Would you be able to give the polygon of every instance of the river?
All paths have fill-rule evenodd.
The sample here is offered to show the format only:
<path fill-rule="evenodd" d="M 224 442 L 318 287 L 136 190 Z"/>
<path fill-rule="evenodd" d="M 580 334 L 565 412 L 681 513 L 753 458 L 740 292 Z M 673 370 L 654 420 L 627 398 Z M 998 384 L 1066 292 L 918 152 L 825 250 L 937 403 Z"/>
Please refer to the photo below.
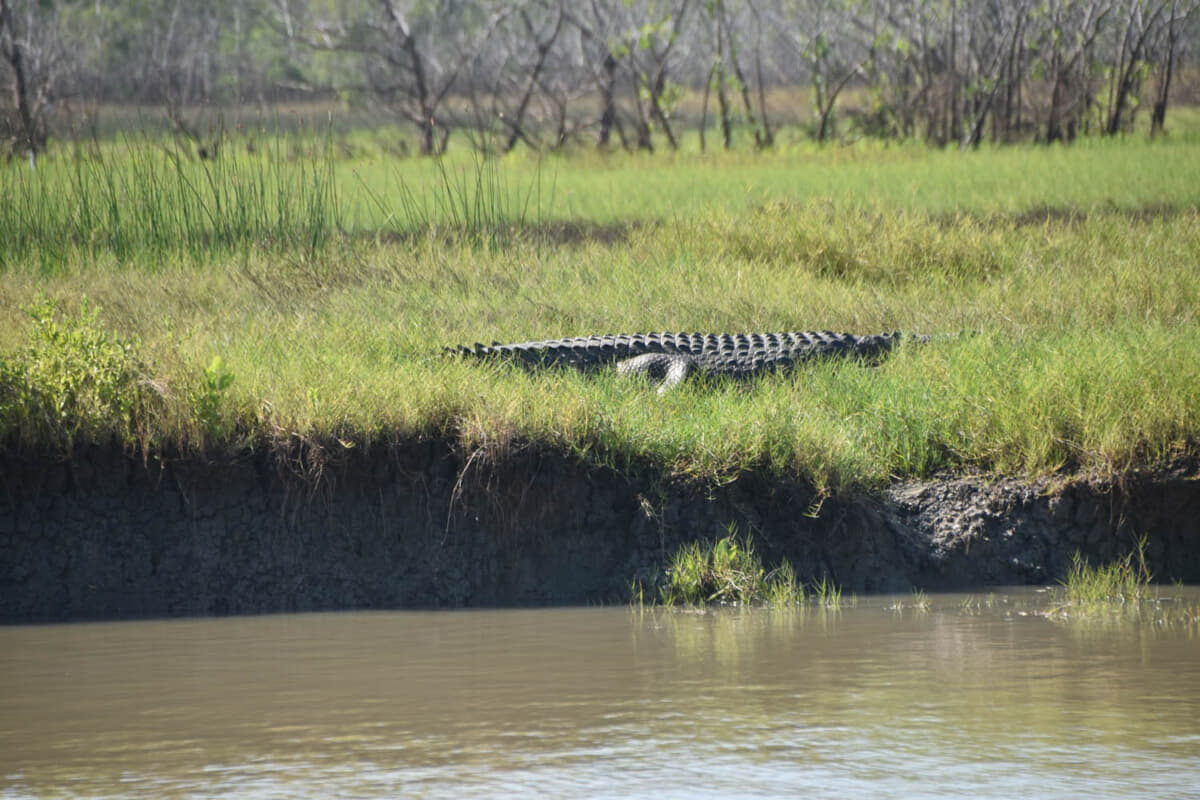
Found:
<path fill-rule="evenodd" d="M 0 632 L 0 798 L 622 797 L 1090 797 L 1200 797 L 1200 638 L 1196 626 L 1047 619 L 1044 593 L 1020 588 L 973 595 L 932 595 L 924 609 L 910 595 L 845 601 L 840 611 L 711 610 L 706 613 L 629 608 L 351 613 L 1 627 Z M 1199 600 L 1196 590 L 1166 586 L 1164 593 Z"/>

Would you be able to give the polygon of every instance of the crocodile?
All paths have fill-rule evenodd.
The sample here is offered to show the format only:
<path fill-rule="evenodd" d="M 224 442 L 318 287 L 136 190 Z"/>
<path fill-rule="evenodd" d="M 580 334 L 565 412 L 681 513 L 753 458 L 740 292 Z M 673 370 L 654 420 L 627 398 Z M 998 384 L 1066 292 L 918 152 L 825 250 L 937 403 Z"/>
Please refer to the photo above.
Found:
<path fill-rule="evenodd" d="M 562 366 L 590 372 L 615 363 L 618 374 L 627 376 L 644 375 L 658 382 L 658 393 L 665 392 L 693 375 L 744 379 L 765 373 L 785 371 L 800 363 L 823 357 L 844 357 L 873 362 L 894 348 L 903 336 L 898 332 L 864 335 L 824 331 L 727 334 L 667 332 L 585 336 L 504 344 L 497 342 L 445 349 L 446 354 L 466 358 L 507 360 L 526 368 Z"/>

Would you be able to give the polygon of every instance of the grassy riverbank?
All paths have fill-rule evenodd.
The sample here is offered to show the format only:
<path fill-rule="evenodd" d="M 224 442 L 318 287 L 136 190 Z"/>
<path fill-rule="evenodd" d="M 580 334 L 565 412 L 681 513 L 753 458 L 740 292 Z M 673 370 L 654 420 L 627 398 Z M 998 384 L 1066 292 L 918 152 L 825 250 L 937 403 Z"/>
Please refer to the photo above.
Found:
<path fill-rule="evenodd" d="M 305 441 L 329 449 L 420 435 L 449 436 L 495 454 L 523 440 L 543 441 L 606 463 L 648 462 L 715 481 L 751 468 L 795 473 L 833 492 L 951 468 L 1035 474 L 1061 469 L 1118 472 L 1195 460 L 1200 443 L 1200 136 L 1184 132 L 1169 140 L 1084 141 L 1071 148 L 1007 148 L 965 153 L 869 144 L 727 155 L 511 157 L 501 162 L 398 160 L 377 152 L 338 153 L 328 140 L 267 138 L 253 148 L 228 146 L 217 162 L 181 162 L 154 144 L 113 143 L 87 152 L 61 151 L 33 172 L 15 163 L 0 170 L 0 419 L 0 434 L 14 446 L 44 448 L 116 436 L 145 449 L 274 447 Z M 437 358 L 444 344 L 648 330 L 781 330 L 812 329 L 970 334 L 905 348 L 878 369 L 824 363 L 750 386 L 686 387 L 660 399 L 650 387 L 605 376 L 537 375 Z"/>

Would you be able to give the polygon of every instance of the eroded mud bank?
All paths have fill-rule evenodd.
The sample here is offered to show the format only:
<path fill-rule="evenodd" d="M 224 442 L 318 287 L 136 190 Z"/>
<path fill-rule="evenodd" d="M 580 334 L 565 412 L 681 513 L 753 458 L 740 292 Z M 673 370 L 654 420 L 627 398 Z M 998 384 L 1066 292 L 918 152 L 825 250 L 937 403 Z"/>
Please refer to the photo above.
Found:
<path fill-rule="evenodd" d="M 1159 580 L 1200 581 L 1200 481 L 1193 472 L 1130 477 L 1117 485 L 1087 480 L 1034 482 L 968 477 L 893 485 L 885 495 L 821 500 L 800 482 L 749 474 L 718 488 L 681 481 L 646 470 L 619 471 L 587 464 L 570 455 L 531 445 L 498 457 L 461 453 L 448 442 L 425 440 L 347 452 L 317 465 L 263 453 L 213 461 L 196 458 L 149 461 L 101 447 L 79 452 L 69 460 L 9 454 L 0 457 L 0 618 L 10 621 L 349 609 L 619 603 L 627 601 L 632 579 L 653 580 L 681 542 L 722 536 L 733 526 L 750 534 L 768 565 L 786 557 L 804 578 L 830 577 L 848 592 L 939 590 L 1054 581 L 1063 574 L 1076 549 L 1096 561 L 1122 556 L 1145 534 L 1150 565 Z"/>

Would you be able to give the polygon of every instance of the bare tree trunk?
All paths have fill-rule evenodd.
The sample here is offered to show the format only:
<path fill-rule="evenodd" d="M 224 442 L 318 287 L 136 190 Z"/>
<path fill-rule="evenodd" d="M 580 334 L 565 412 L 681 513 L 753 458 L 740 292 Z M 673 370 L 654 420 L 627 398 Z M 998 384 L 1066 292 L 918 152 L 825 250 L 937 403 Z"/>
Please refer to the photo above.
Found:
<path fill-rule="evenodd" d="M 1056 15 L 1052 25 L 1052 37 L 1053 47 L 1050 59 L 1050 70 L 1054 81 L 1051 92 L 1050 103 L 1046 125 L 1045 138 L 1047 145 L 1063 139 L 1062 122 L 1062 107 L 1064 102 L 1066 71 L 1063 57 L 1059 43 L 1060 38 L 1058 34 L 1061 29 L 1061 20 L 1056 10 Z"/>
<path fill-rule="evenodd" d="M 523 139 L 532 147 L 536 144 L 524 133 L 523 120 L 549 53 L 558 37 L 561 30 L 564 17 L 563 4 L 560 2 L 558 15 L 554 27 L 546 39 L 540 40 L 526 10 L 522 9 L 520 13 L 523 22 L 537 49 L 537 56 L 516 111 L 512 118 L 508 121 L 510 132 L 503 151 L 508 153 L 515 147 L 518 140 Z"/>
<path fill-rule="evenodd" d="M 638 150 L 644 150 L 650 153 L 654 150 L 651 127 L 641 95 L 640 88 L 641 75 L 635 64 L 631 62 L 634 56 L 630 55 L 630 71 L 634 79 L 634 87 L 633 96 L 635 108 L 637 113 L 636 126 L 637 141 L 636 145 Z"/>
<path fill-rule="evenodd" d="M 1174 69 L 1177 39 L 1178 4 L 1176 0 L 1172 0 L 1170 17 L 1168 22 L 1165 63 L 1161 67 L 1158 84 L 1158 90 L 1151 117 L 1151 136 L 1163 134 L 1165 128 L 1165 117 L 1167 109 L 1170 87 Z"/>
<path fill-rule="evenodd" d="M 1069 117 L 1066 113 L 1071 89 L 1071 75 L 1077 74 L 1077 84 L 1085 80 L 1081 75 L 1086 68 L 1084 56 L 1092 46 L 1102 29 L 1102 22 L 1112 10 L 1112 5 L 1098 4 L 1088 7 L 1088 16 L 1078 30 L 1078 39 L 1069 56 L 1063 54 L 1056 40 L 1052 54 L 1051 69 L 1054 79 L 1046 127 L 1046 144 L 1062 140 L 1071 141 L 1074 137 L 1079 118 L 1090 101 L 1084 85 L 1076 86 L 1076 92 L 1086 95 L 1075 99 L 1075 113 Z M 1056 9 L 1056 14 L 1052 29 L 1055 33 L 1063 33 L 1060 11 Z"/>
<path fill-rule="evenodd" d="M 762 148 L 764 144 L 763 134 L 752 103 L 749 86 L 741 69 L 736 49 L 731 51 L 731 62 L 748 123 L 753 127 L 756 146 Z"/>
<path fill-rule="evenodd" d="M 559 104 L 555 139 L 551 149 L 555 151 L 561 150 L 568 140 L 568 107 L 565 101 Z"/>
<path fill-rule="evenodd" d="M 763 135 L 761 139 L 757 139 L 757 143 L 760 148 L 767 148 L 774 145 L 774 135 L 768 115 L 762 66 L 761 22 L 760 24 L 758 42 L 755 52 L 755 65 L 759 102 L 760 117 Z"/>
<path fill-rule="evenodd" d="M 729 150 L 732 144 L 732 128 L 730 116 L 730 107 L 725 88 L 726 79 L 724 67 L 724 38 L 723 27 L 718 22 L 717 31 L 717 54 L 716 71 L 718 104 L 723 144 L 724 149 Z"/>
<path fill-rule="evenodd" d="M 596 23 L 595 28 L 580 14 L 576 14 L 571 4 L 561 5 L 569 21 L 579 32 L 582 39 L 590 43 L 596 54 L 603 53 L 599 73 L 593 72 L 600 98 L 601 109 L 596 144 L 597 150 L 609 149 L 613 130 L 619 134 L 623 150 L 629 150 L 629 144 L 619 117 L 616 102 L 617 79 L 620 62 L 617 54 L 603 32 L 602 25 L 605 15 L 598 3 L 593 0 L 591 7 L 592 16 Z"/>
<path fill-rule="evenodd" d="M 603 65 L 604 78 L 601 87 L 601 100 L 602 110 L 597 145 L 601 148 L 606 148 L 610 142 L 612 129 L 617 123 L 617 116 L 615 100 L 615 93 L 616 73 L 618 65 L 616 57 L 610 51 L 605 58 Z"/>
<path fill-rule="evenodd" d="M 1019 111 L 1020 95 L 1020 86 L 1024 77 L 1021 42 L 1028 14 L 1027 8 L 1023 5 L 1016 17 L 1015 29 L 1011 39 L 1004 71 L 1005 92 L 1003 114 L 993 114 L 994 130 L 994 139 L 1011 139 L 1012 132 L 1020 127 Z M 1014 100 L 1017 106 L 1014 110 Z"/>
<path fill-rule="evenodd" d="M 755 145 L 761 149 L 764 145 L 764 138 L 763 133 L 758 123 L 751 99 L 749 86 L 740 67 L 739 51 L 725 4 L 721 3 L 717 11 L 718 23 L 725 31 L 725 37 L 728 44 L 729 60 L 743 105 L 748 123 L 754 129 Z"/>
<path fill-rule="evenodd" d="M 732 145 L 732 127 L 730 111 L 730 104 L 725 89 L 725 73 L 723 67 L 717 66 L 717 94 L 723 145 L 724 149 L 729 150 Z"/>
<path fill-rule="evenodd" d="M 957 0 L 950 0 L 948 73 L 950 83 L 947 101 L 947 110 L 946 121 L 948 125 L 940 144 L 950 141 L 957 141 L 961 135 L 961 119 L 960 96 L 962 92 L 962 81 L 958 67 L 958 5 Z"/>
<path fill-rule="evenodd" d="M 667 138 L 671 150 L 677 150 L 679 145 L 663 105 L 663 99 L 667 86 L 666 81 L 672 51 L 680 39 L 679 33 L 693 0 L 682 0 L 669 16 L 655 27 L 661 30 L 667 19 L 671 21 L 670 33 L 662 37 L 665 41 L 660 50 L 654 43 L 656 36 L 650 38 L 649 48 L 641 48 L 635 40 L 630 42 L 630 65 L 636 80 L 642 83 L 647 91 L 651 118 L 658 122 Z M 636 99 L 641 125 L 647 141 L 643 144 L 639 136 L 639 147 L 648 150 L 650 129 L 639 95 Z M 647 49 L 652 58 L 652 69 L 642 69 L 633 55 L 638 49 Z"/>
<path fill-rule="evenodd" d="M 22 129 L 21 144 L 29 152 L 32 163 L 45 144 L 45 134 L 35 119 L 35 115 L 30 103 L 27 77 L 25 72 L 23 46 L 15 29 L 8 0 L 0 0 L 0 47 L 14 74 L 14 99 Z"/>
<path fill-rule="evenodd" d="M 817 141 L 823 142 L 832 132 L 829 125 L 838 97 L 851 79 L 862 71 L 863 64 L 859 63 L 846 72 L 833 87 L 827 88 L 823 95 L 823 100 L 819 104 L 819 127 L 817 133 Z"/>
<path fill-rule="evenodd" d="M 382 8 L 400 37 L 399 45 L 407 57 L 413 75 L 415 92 L 419 110 L 415 121 L 421 136 L 421 155 L 434 155 L 441 152 L 447 137 L 442 137 L 440 146 L 437 137 L 437 125 L 434 115 L 436 104 L 431 102 L 432 97 L 427 78 L 424 60 L 413 35 L 405 19 L 397 10 L 391 0 L 381 0 Z"/>
<path fill-rule="evenodd" d="M 995 99 L 1003 81 L 1002 76 L 1005 71 L 1004 59 L 1011 60 L 1022 30 L 1022 22 L 1027 12 L 1027 3 L 1022 3 L 1013 10 L 1012 31 L 1007 48 L 1001 45 L 996 46 L 991 64 L 979 74 L 991 87 L 984 96 L 974 104 L 973 118 L 960 139 L 960 150 L 976 147 L 981 143 L 987 114 L 991 113 Z M 1009 73 L 1009 79 L 1019 81 L 1022 76 Z M 1005 32 L 1002 30 L 994 32 L 997 37 L 1005 37 Z"/>
<path fill-rule="evenodd" d="M 658 71 L 649 89 L 651 111 L 654 118 L 658 121 L 667 137 L 671 150 L 678 150 L 678 141 L 675 135 L 661 103 L 662 95 L 665 89 L 665 61 Z"/>
<path fill-rule="evenodd" d="M 1124 121 L 1124 113 L 1137 82 L 1137 66 L 1142 57 L 1146 40 L 1158 17 L 1165 10 L 1166 2 L 1161 3 L 1146 20 L 1142 17 L 1140 0 L 1131 0 L 1130 12 L 1122 42 L 1122 56 L 1117 69 L 1113 72 L 1115 81 L 1110 93 L 1110 107 L 1108 120 L 1104 130 L 1106 134 L 1112 136 L 1120 132 Z M 1134 32 L 1135 25 L 1140 29 Z"/>
<path fill-rule="evenodd" d="M 921 86 L 917 100 L 923 104 L 926 111 L 926 141 L 940 141 L 942 136 L 941 125 L 941 112 L 935 91 L 936 75 L 933 48 L 929 40 L 929 28 L 932 23 L 926 15 L 924 4 L 920 4 L 918 12 L 919 27 L 920 59 Z"/>

